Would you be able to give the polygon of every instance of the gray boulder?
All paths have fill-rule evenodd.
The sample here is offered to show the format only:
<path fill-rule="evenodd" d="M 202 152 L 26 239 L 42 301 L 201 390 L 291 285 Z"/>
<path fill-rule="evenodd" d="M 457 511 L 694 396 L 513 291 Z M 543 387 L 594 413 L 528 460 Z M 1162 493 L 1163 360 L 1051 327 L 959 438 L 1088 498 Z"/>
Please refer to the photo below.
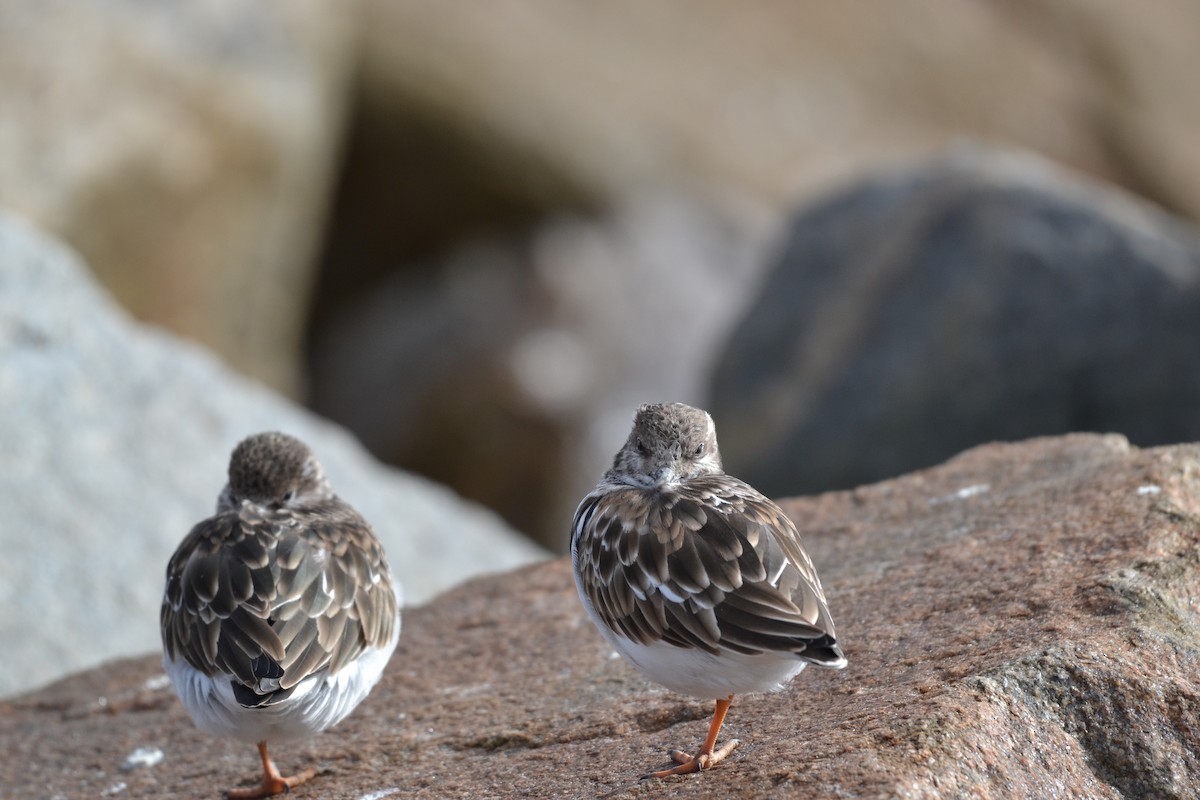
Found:
<path fill-rule="evenodd" d="M 484 509 L 465 502 L 440 486 L 378 464 L 348 433 L 238 376 L 200 348 L 130 320 L 91 280 L 87 271 L 69 250 L 13 217 L 0 212 L 0 503 L 0 638 L 4 652 L 0 695 L 37 685 L 111 657 L 156 650 L 158 609 L 166 560 L 190 526 L 212 512 L 232 448 L 244 435 L 267 428 L 288 431 L 309 442 L 321 459 L 336 490 L 375 524 L 412 605 L 472 575 L 539 560 L 545 554 Z"/>
<path fill-rule="evenodd" d="M 1142 446 L 1200 439 L 1200 237 L 1196 229 L 1112 189 L 1084 182 L 1038 159 L 965 148 L 930 163 L 868 180 L 798 216 L 761 292 L 731 337 L 713 373 L 711 408 L 720 427 L 727 468 L 771 494 L 791 494 L 854 486 L 933 464 L 978 443 L 1076 431 L 1120 432 Z"/>

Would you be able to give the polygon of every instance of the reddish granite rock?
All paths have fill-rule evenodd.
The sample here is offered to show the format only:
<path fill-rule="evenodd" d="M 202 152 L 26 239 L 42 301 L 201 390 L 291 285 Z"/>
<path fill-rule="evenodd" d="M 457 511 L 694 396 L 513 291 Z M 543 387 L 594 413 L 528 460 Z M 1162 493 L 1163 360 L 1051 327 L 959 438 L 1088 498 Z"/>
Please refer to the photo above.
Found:
<path fill-rule="evenodd" d="M 723 732 L 744 742 L 729 760 L 708 773 L 645 784 L 636 779 L 646 768 L 665 764 L 665 749 L 701 740 L 710 708 L 649 685 L 609 651 L 580 610 L 565 560 L 474 581 L 407 613 L 401 645 L 379 689 L 350 719 L 328 734 L 274 751 L 285 772 L 315 762 L 321 774 L 295 797 L 838 797 L 1056 797 L 1191 796 L 1200 776 L 1200 662 L 1194 600 L 1200 593 L 1200 446 L 1134 450 L 1121 437 L 1081 435 L 978 448 L 934 469 L 854 491 L 787 501 L 823 577 L 851 667 L 841 673 L 807 670 L 785 693 L 738 698 Z M 0 705 L 0 797 L 218 796 L 225 788 L 254 781 L 257 767 L 253 747 L 214 740 L 197 732 L 161 678 L 157 656 L 114 663 Z M 141 746 L 162 750 L 161 762 L 121 771 L 129 756 Z"/>

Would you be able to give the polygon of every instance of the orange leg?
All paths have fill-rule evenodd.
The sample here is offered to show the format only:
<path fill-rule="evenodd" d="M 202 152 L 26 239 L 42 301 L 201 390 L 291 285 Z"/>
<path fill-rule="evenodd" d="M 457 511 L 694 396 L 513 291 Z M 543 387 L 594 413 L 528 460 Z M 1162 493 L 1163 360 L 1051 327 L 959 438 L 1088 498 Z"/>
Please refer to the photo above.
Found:
<path fill-rule="evenodd" d="M 716 706 L 709 730 L 701 750 L 694 756 L 679 750 L 673 750 L 670 754 L 672 759 L 678 763 L 676 767 L 648 774 L 643 778 L 661 778 L 670 775 L 691 773 L 710 768 L 720 762 L 734 750 L 739 743 L 736 739 L 732 740 L 719 750 L 715 749 L 719 732 L 726 714 L 733 700 L 732 693 L 728 698 L 716 701 Z"/>
<path fill-rule="evenodd" d="M 258 787 L 247 789 L 232 789 L 228 791 L 227 796 L 231 800 L 251 800 L 255 798 L 262 798 L 288 792 L 293 788 L 310 780 L 316 775 L 316 770 L 312 768 L 307 769 L 293 776 L 285 777 L 280 774 L 269 755 L 266 742 L 260 742 L 257 746 L 261 757 L 264 775 L 262 784 Z"/>

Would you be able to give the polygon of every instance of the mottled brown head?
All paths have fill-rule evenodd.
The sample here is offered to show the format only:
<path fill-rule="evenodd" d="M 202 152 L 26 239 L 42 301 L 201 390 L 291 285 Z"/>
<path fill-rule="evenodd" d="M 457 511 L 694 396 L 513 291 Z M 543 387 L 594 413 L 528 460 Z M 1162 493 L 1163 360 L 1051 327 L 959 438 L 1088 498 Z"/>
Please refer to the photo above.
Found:
<path fill-rule="evenodd" d="M 315 456 L 305 443 L 296 438 L 279 432 L 267 432 L 246 437 L 233 451 L 229 467 L 229 481 L 218 505 L 219 510 L 235 509 L 243 500 L 268 508 L 301 507 L 325 500 L 333 495 Z"/>
<path fill-rule="evenodd" d="M 722 474 L 722 467 L 713 420 L 707 412 L 681 403 L 643 405 L 637 411 L 629 438 L 616 456 L 609 476 L 622 482 L 644 487 L 674 483 L 703 475 Z"/>

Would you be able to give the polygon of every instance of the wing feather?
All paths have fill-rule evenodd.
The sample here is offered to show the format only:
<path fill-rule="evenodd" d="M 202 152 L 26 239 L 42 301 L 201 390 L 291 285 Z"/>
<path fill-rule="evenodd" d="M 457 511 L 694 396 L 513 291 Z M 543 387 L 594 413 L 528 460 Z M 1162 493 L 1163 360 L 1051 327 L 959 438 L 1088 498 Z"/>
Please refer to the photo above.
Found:
<path fill-rule="evenodd" d="M 698 478 L 676 486 L 644 488 L 603 484 L 581 504 L 574 520 L 573 551 L 580 583 L 598 616 L 617 634 L 646 645 L 656 641 L 718 653 L 722 648 L 744 653 L 790 652 L 803 659 L 834 666 L 844 662 L 819 580 L 793 523 L 777 505 L 741 481 L 722 475 Z"/>
<path fill-rule="evenodd" d="M 379 647 L 390 641 L 399 622 L 397 599 L 384 553 L 370 526 L 347 505 L 336 499 L 306 515 L 293 513 L 286 519 L 241 508 L 220 514 L 195 526 L 170 560 L 160 619 L 165 649 L 170 658 L 181 658 L 206 675 L 228 674 L 237 684 L 237 697 L 246 705 L 265 705 L 287 696 L 300 681 L 323 670 L 334 675 L 370 646 Z"/>

